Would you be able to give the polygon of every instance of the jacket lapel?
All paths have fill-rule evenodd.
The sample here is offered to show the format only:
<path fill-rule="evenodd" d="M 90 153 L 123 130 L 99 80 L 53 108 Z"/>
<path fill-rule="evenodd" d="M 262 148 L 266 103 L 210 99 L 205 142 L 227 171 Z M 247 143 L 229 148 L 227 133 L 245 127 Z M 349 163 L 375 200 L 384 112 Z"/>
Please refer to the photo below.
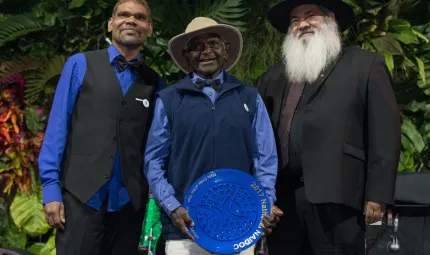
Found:
<path fill-rule="evenodd" d="M 322 71 L 319 77 L 312 86 L 313 88 L 308 98 L 307 103 L 308 103 L 316 96 L 316 92 L 317 93 L 324 82 L 333 70 L 334 68 L 342 57 L 346 50 L 346 48 L 344 48 L 338 58 L 330 63 L 324 71 Z"/>

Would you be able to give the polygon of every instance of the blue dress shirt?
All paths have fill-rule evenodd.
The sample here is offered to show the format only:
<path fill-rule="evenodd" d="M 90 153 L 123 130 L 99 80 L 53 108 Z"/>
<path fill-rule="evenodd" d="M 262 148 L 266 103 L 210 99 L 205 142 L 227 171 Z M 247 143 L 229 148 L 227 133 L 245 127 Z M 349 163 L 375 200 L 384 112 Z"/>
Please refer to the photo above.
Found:
<path fill-rule="evenodd" d="M 79 53 L 70 57 L 67 61 L 63 69 L 55 94 L 51 112 L 49 118 L 45 135 L 38 160 L 40 176 L 43 192 L 43 204 L 55 201 L 62 202 L 62 195 L 59 178 L 60 167 L 66 143 L 69 126 L 70 121 L 79 90 L 82 84 L 86 71 L 86 61 L 84 53 Z M 130 201 L 130 197 L 122 179 L 122 171 L 120 165 L 119 153 L 117 149 L 111 176 L 109 180 L 86 204 L 94 209 L 99 210 L 107 194 L 108 196 L 108 211 L 117 211 Z M 113 65 L 124 96 L 136 78 L 136 75 L 128 68 L 122 72 L 119 72 L 116 67 L 116 57 L 121 54 L 113 44 L 108 49 L 109 58 L 111 65 Z M 162 89 L 165 85 L 161 78 L 158 83 L 158 90 Z M 135 58 L 140 61 L 140 55 Z"/>
<path fill-rule="evenodd" d="M 162 101 L 159 97 L 156 102 L 153 122 L 148 137 L 146 149 L 144 170 L 152 192 L 168 216 L 177 208 L 182 205 L 175 197 L 175 191 L 172 186 L 168 183 L 166 176 L 167 163 L 170 153 L 171 134 L 169 125 Z M 275 187 L 278 165 L 278 161 L 275 140 L 271 123 L 266 109 L 261 97 L 257 93 L 256 114 L 252 124 L 253 153 L 254 159 L 255 177 L 261 182 L 272 205 L 276 202 Z M 218 93 L 211 87 L 204 87 L 203 91 L 210 99 L 214 103 Z M 192 79 L 193 84 L 200 77 L 194 73 Z M 223 82 L 223 71 L 214 79 L 219 79 Z"/>

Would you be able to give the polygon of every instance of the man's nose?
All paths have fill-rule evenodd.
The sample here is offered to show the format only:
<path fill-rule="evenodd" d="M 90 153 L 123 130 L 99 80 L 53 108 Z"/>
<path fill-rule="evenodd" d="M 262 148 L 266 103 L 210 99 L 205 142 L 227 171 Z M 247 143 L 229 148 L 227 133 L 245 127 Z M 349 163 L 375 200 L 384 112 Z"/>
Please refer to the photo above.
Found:
<path fill-rule="evenodd" d="M 203 51 L 201 52 L 205 53 L 209 53 L 212 52 L 212 48 L 210 46 L 207 42 L 204 42 L 203 45 Z"/>
<path fill-rule="evenodd" d="M 301 21 L 300 22 L 298 28 L 302 31 L 310 27 L 310 23 L 304 20 L 303 20 Z"/>
<path fill-rule="evenodd" d="M 136 24 L 136 20 L 137 21 L 133 15 L 129 16 L 125 22 L 128 24 Z"/>

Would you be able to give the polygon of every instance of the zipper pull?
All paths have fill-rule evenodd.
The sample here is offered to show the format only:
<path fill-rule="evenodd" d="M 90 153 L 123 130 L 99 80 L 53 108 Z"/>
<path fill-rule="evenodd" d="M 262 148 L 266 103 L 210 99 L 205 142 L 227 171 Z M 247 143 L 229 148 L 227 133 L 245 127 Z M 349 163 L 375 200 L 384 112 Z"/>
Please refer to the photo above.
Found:
<path fill-rule="evenodd" d="M 212 111 L 215 111 L 215 106 L 213 106 L 212 109 Z"/>

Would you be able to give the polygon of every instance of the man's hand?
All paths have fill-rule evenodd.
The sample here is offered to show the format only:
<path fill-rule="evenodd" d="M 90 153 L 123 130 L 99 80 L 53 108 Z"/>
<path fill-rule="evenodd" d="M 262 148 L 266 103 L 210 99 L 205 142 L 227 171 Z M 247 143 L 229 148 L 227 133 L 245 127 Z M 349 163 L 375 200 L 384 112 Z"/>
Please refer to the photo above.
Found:
<path fill-rule="evenodd" d="M 266 215 L 263 216 L 262 222 L 260 226 L 263 229 L 264 233 L 263 235 L 270 235 L 277 224 L 280 220 L 280 216 L 281 218 L 283 215 L 283 213 L 277 206 L 273 205 L 271 207 L 271 212 L 270 216 Z"/>
<path fill-rule="evenodd" d="M 260 226 L 263 230 L 264 231 L 263 236 L 271 234 L 273 230 L 276 226 L 277 221 L 276 221 L 275 217 L 267 215 L 264 215 L 262 219 L 262 224 L 261 222 Z"/>
<path fill-rule="evenodd" d="M 281 220 L 280 219 L 283 215 L 283 211 L 279 209 L 276 205 L 273 205 L 271 208 L 271 216 L 274 217 L 276 223 L 277 223 Z"/>
<path fill-rule="evenodd" d="M 194 242 L 194 238 L 192 237 L 187 228 L 187 224 L 191 227 L 195 226 L 194 225 L 194 223 L 192 220 L 189 216 L 187 211 L 182 207 L 179 207 L 173 211 L 171 215 L 171 218 L 175 226 L 183 232 L 190 240 Z"/>
<path fill-rule="evenodd" d="M 385 213 L 386 206 L 382 203 L 371 201 L 367 201 L 365 204 L 364 213 L 363 213 L 365 216 L 365 222 L 367 225 L 372 224 L 376 222 L 381 220 Z"/>
<path fill-rule="evenodd" d="M 59 202 L 55 201 L 53 202 L 47 203 L 44 205 L 45 219 L 48 224 L 52 227 L 57 229 L 64 230 L 65 217 L 64 210 L 64 206 L 62 202 Z"/>

